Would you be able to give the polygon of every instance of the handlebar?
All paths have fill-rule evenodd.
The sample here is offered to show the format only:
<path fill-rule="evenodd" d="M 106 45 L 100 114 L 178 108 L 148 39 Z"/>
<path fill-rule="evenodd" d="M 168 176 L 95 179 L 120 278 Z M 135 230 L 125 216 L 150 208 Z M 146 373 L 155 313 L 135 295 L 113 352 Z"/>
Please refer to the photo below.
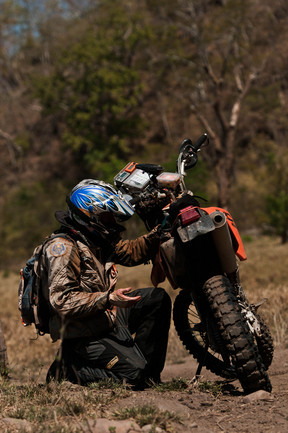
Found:
<path fill-rule="evenodd" d="M 130 163 L 122 169 L 114 179 L 114 183 L 122 194 L 127 195 L 127 200 L 131 205 L 136 207 L 140 202 L 147 203 L 150 201 L 159 200 L 164 200 L 169 194 L 161 189 L 162 184 L 159 180 L 159 185 L 157 185 L 157 177 L 163 170 L 162 166 L 154 164 L 140 164 Z M 175 189 L 177 186 L 177 194 L 186 190 L 184 179 L 186 175 L 185 169 L 186 170 L 190 169 L 196 165 L 198 158 L 198 152 L 205 143 L 209 143 L 209 138 L 207 133 L 204 133 L 198 138 L 194 145 L 191 139 L 185 139 L 180 146 L 179 153 L 177 161 L 176 170 L 180 177 L 179 189 L 178 187 L 178 183 L 174 185 Z M 129 177 L 131 175 L 130 166 L 133 165 L 133 169 L 136 169 L 136 180 L 134 184 Z M 172 185 L 170 182 L 169 187 L 167 191 L 171 193 Z"/>
<path fill-rule="evenodd" d="M 196 140 L 194 145 L 190 139 L 184 140 L 181 145 L 179 150 L 179 154 L 177 162 L 177 171 L 181 176 L 181 188 L 183 192 L 186 189 L 184 179 L 185 174 L 185 169 L 189 169 L 195 166 L 198 160 L 198 156 L 197 154 L 203 144 L 208 140 L 209 143 L 208 133 L 205 133 Z"/>
<path fill-rule="evenodd" d="M 196 152 L 197 152 L 206 141 L 209 140 L 208 135 L 209 134 L 205 133 L 203 135 L 199 137 L 195 143 L 195 144 L 192 145 L 193 150 Z"/>

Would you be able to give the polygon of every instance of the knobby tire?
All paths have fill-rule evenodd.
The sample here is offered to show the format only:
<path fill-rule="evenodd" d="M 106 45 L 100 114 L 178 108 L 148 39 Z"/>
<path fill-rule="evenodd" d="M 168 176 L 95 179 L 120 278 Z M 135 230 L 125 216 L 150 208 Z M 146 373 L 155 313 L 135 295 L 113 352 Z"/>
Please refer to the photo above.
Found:
<path fill-rule="evenodd" d="M 203 287 L 211 312 L 214 320 L 214 322 L 224 344 L 230 361 L 220 359 L 214 354 L 209 351 L 207 354 L 204 365 L 212 372 L 223 377 L 229 378 L 237 377 L 241 384 L 244 392 L 249 393 L 262 389 L 270 392 L 272 388 L 267 372 L 268 367 L 260 355 L 262 350 L 262 357 L 265 350 L 265 337 L 262 342 L 261 351 L 259 351 L 257 345 L 260 341 L 255 342 L 247 324 L 243 317 L 236 297 L 233 293 L 231 285 L 228 279 L 222 275 L 218 275 L 209 279 Z M 191 303 L 191 298 L 184 291 L 179 293 L 174 304 L 173 317 L 176 330 L 182 342 L 189 352 L 200 362 L 203 357 L 205 350 L 204 344 L 196 338 L 190 324 L 188 317 L 188 310 Z M 272 362 L 271 353 L 268 353 L 266 363 Z M 180 310 L 181 305 L 184 309 Z"/>
<path fill-rule="evenodd" d="M 206 354 L 205 343 L 205 336 L 202 337 L 199 332 L 192 329 L 191 316 L 194 316 L 196 323 L 200 321 L 199 317 L 192 309 L 194 310 L 194 303 L 189 292 L 182 290 L 177 296 L 174 302 L 173 313 L 173 319 L 176 331 L 182 343 L 187 350 L 198 362 L 201 362 L 205 356 L 204 366 L 213 373 L 224 378 L 229 379 L 236 378 L 235 372 L 231 365 L 227 365 L 226 363 L 210 350 Z M 192 318 L 193 323 L 193 317 Z"/>

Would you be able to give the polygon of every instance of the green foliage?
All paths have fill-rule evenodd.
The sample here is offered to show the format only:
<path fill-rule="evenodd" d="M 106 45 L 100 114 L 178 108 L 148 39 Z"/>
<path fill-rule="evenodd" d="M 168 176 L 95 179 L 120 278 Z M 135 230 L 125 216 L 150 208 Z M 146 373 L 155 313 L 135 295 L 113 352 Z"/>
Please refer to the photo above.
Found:
<path fill-rule="evenodd" d="M 104 161 L 108 163 L 115 158 L 124 160 L 134 139 L 140 135 L 143 129 L 143 124 L 139 110 L 143 91 L 143 85 L 137 68 L 134 64 L 135 52 L 143 45 L 143 41 L 149 41 L 149 29 L 144 26 L 135 15 L 128 14 L 126 9 L 121 2 L 108 2 L 101 4 L 94 13 L 95 20 L 92 26 L 87 27 L 79 39 L 69 45 L 57 55 L 57 62 L 52 73 L 46 77 L 42 77 L 35 81 L 36 93 L 44 107 L 44 114 L 52 115 L 60 127 L 63 141 L 77 156 L 78 160 L 82 160 L 92 173 L 102 173 L 101 167 Z"/>
<path fill-rule="evenodd" d="M 198 161 L 196 165 L 190 169 L 186 170 L 186 175 L 184 179 L 186 187 L 192 191 L 195 195 L 200 196 L 206 199 L 208 192 L 207 187 L 207 183 L 209 179 L 209 174 L 206 163 L 203 160 L 201 152 L 199 154 Z M 178 154 L 174 153 L 171 155 L 169 155 L 169 160 L 162 162 L 162 164 L 164 171 L 171 172 L 176 172 L 177 160 Z M 203 151 L 204 152 L 206 151 L 206 147 Z M 146 156 L 149 158 L 149 155 Z"/>
<path fill-rule="evenodd" d="M 208 188 L 208 183 L 211 173 L 209 173 L 206 163 L 199 157 L 197 165 L 189 171 L 187 171 L 187 175 L 185 179 L 185 183 L 187 188 L 191 190 L 195 195 L 203 198 L 207 200 L 211 199 Z M 201 205 L 204 205 L 203 201 Z"/>
<path fill-rule="evenodd" d="M 266 196 L 266 206 L 268 221 L 268 223 L 275 233 L 281 237 L 282 243 L 286 243 L 288 240 L 288 164 L 288 158 L 285 150 L 278 150 L 278 152 L 270 155 L 268 162 L 268 170 L 270 173 L 270 181 L 273 180 Z"/>
<path fill-rule="evenodd" d="M 253 111 L 254 110 L 258 110 L 261 106 L 261 112 L 266 114 L 266 115 L 277 109 L 281 106 L 279 99 L 280 83 L 270 83 L 265 86 L 257 87 L 253 88 L 249 94 L 246 99 L 246 103 L 249 104 L 249 109 Z"/>
<path fill-rule="evenodd" d="M 223 384 L 219 382 L 214 382 L 207 380 L 202 380 L 204 381 L 199 381 L 196 386 L 197 389 L 203 392 L 207 392 L 212 394 L 215 398 L 216 397 L 223 393 Z"/>
<path fill-rule="evenodd" d="M 38 244 L 58 226 L 53 214 L 57 210 L 66 208 L 65 199 L 67 192 L 61 183 L 56 182 L 52 184 L 33 183 L 33 185 L 29 184 L 23 184 L 19 188 L 12 191 L 6 202 L 0 218 L 1 230 L 1 239 L 0 260 L 3 267 L 11 264 L 16 258 L 21 258 L 22 263 L 29 258 L 27 254 L 32 254 L 35 247 Z"/>
<path fill-rule="evenodd" d="M 161 383 L 159 384 L 155 384 L 154 387 L 157 391 L 161 392 L 174 391 L 182 391 L 188 388 L 187 380 L 182 378 L 173 378 L 172 381 L 168 382 Z"/>
<path fill-rule="evenodd" d="M 28 150 L 30 148 L 31 142 L 31 138 L 28 132 L 27 131 L 23 131 L 17 136 L 15 141 L 16 145 L 20 147 L 24 152 Z"/>
<path fill-rule="evenodd" d="M 120 381 L 116 381 L 113 379 L 108 379 L 104 380 L 100 380 L 96 382 L 93 382 L 88 385 L 89 389 L 99 390 L 108 389 L 112 390 L 116 393 L 119 393 L 119 395 L 127 396 L 129 395 L 129 391 L 127 390 L 127 386 Z M 129 389 L 129 384 L 128 387 Z"/>
<path fill-rule="evenodd" d="M 267 211 L 269 219 L 270 226 L 274 229 L 275 233 L 281 237 L 282 243 L 286 243 L 288 240 L 288 191 L 286 188 L 286 191 L 282 190 L 278 192 L 277 196 L 273 196 L 269 195 L 267 197 Z"/>

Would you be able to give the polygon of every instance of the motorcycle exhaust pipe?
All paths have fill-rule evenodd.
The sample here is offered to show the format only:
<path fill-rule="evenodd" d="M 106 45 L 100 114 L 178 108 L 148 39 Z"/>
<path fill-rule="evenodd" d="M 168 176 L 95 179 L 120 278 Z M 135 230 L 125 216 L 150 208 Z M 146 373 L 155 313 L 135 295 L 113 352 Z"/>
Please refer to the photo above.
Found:
<path fill-rule="evenodd" d="M 228 225 L 225 214 L 220 211 L 215 211 L 209 215 L 214 224 L 215 228 L 211 233 L 218 253 L 223 271 L 227 276 L 232 274 L 236 274 L 238 270 L 238 266 L 236 258 Z"/>

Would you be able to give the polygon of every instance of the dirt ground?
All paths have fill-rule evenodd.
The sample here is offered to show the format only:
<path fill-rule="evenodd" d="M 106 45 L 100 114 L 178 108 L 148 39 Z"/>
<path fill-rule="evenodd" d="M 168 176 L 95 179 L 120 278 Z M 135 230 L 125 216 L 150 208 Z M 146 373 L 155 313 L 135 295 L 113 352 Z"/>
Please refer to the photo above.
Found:
<path fill-rule="evenodd" d="M 81 426 L 81 432 L 90 433 L 177 433 L 219 433 L 223 432 L 228 433 L 288 433 L 288 347 L 287 343 L 276 346 L 273 361 L 269 371 L 269 375 L 273 388 L 271 393 L 259 391 L 248 396 L 244 394 L 238 381 L 228 382 L 203 368 L 200 377 L 200 384 L 210 384 L 211 388 L 205 391 L 192 384 L 182 391 L 163 390 L 163 387 L 146 389 L 142 391 L 129 391 L 128 395 L 118 398 L 103 411 L 103 418 L 91 421 L 91 425 Z M 180 420 L 169 422 L 169 428 L 165 430 L 147 425 L 141 428 L 131 420 L 121 421 L 115 421 L 114 413 L 128 408 L 142 407 L 146 405 L 155 407 L 162 411 L 167 411 L 171 414 L 176 414 Z M 197 367 L 196 361 L 189 355 L 185 355 L 176 362 L 168 361 L 162 373 L 162 381 L 168 385 L 174 379 L 184 379 L 188 383 L 194 377 Z M 15 430 L 9 423 L 9 429 L 0 419 L 0 432 L 28 432 L 32 430 L 19 430 L 19 419 Z M 82 386 L 68 384 L 68 391 L 79 395 L 83 390 Z M 41 386 L 45 382 L 46 366 L 36 382 Z M 11 375 L 12 382 L 19 386 L 19 377 Z M 218 383 L 222 386 L 217 387 L 218 393 L 212 393 Z M 57 431 L 52 429 L 51 432 Z"/>
<path fill-rule="evenodd" d="M 227 382 L 203 368 L 199 382 L 213 384 L 220 383 L 222 392 L 215 394 L 210 390 L 204 391 L 192 385 L 182 391 L 175 391 L 153 388 L 149 388 L 142 391 L 132 391 L 125 396 L 117 399 L 103 411 L 103 418 L 95 420 L 87 428 L 86 424 L 81 427 L 81 432 L 90 433 L 165 433 L 194 433 L 247 433 L 288 433 L 288 345 L 276 346 L 273 360 L 269 373 L 273 389 L 271 393 L 261 391 L 245 396 L 238 381 Z M 167 411 L 178 416 L 177 422 L 171 421 L 166 431 L 162 429 L 147 425 L 141 428 L 131 420 L 121 421 L 115 421 L 114 412 L 129 408 L 142 407 L 146 405 L 155 407 L 162 411 Z M 168 384 L 174 379 L 193 379 L 197 368 L 197 362 L 190 356 L 185 356 L 176 363 L 167 362 L 162 374 L 162 382 Z M 9 419 L 9 427 L 0 420 L 0 431 L 11 432 L 30 432 L 30 425 L 26 431 L 27 423 L 25 420 L 25 429 L 19 431 L 19 420 L 17 420 L 16 429 L 12 428 L 15 420 Z M 82 393 L 83 388 L 77 385 L 71 385 L 70 392 Z M 44 381 L 44 376 L 37 379 L 40 386 Z M 19 385 L 19 380 L 15 377 L 11 380 Z M 52 429 L 51 432 L 57 431 Z"/>
<path fill-rule="evenodd" d="M 262 391 L 245 396 L 242 391 L 240 384 L 236 381 L 228 383 L 224 393 L 215 396 L 210 392 L 203 392 L 191 387 L 191 394 L 186 390 L 182 392 L 158 392 L 154 390 L 148 390 L 135 392 L 129 397 L 117 402 L 111 410 L 143 404 L 152 404 L 163 410 L 176 413 L 181 416 L 181 423 L 174 424 L 174 431 L 178 433 L 191 432 L 200 433 L 217 433 L 221 432 L 232 433 L 240 433 L 251 432 L 260 433 L 264 432 L 275 433 L 288 433 L 288 349 L 282 346 L 276 348 L 273 363 L 269 370 L 269 374 L 273 389 L 271 394 Z M 167 364 L 162 374 L 162 381 L 169 381 L 175 378 L 190 378 L 194 376 L 197 366 L 195 361 L 189 356 L 181 364 Z M 201 375 L 201 380 L 218 381 L 224 383 L 222 379 L 203 368 Z"/>

